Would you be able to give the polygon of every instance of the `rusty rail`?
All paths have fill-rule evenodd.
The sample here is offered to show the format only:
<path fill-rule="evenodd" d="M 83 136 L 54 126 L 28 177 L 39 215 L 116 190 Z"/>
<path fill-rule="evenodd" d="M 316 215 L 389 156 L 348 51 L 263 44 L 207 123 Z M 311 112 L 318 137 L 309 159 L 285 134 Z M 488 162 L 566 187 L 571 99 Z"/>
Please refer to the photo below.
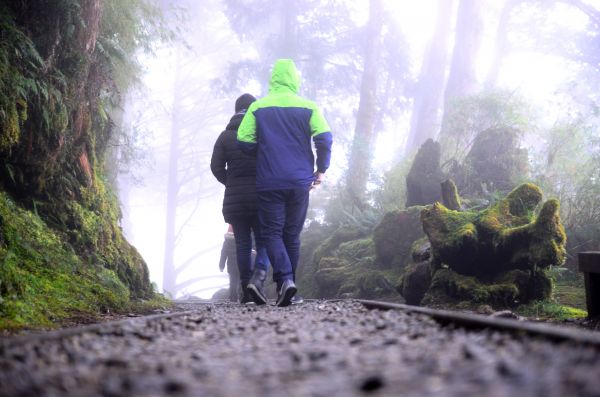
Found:
<path fill-rule="evenodd" d="M 367 300 L 357 300 L 369 309 L 392 310 L 401 310 L 414 313 L 422 314 L 430 317 L 443 326 L 453 325 L 464 329 L 481 330 L 488 329 L 506 332 L 517 335 L 523 335 L 539 337 L 557 342 L 563 342 L 570 341 L 600 347 L 600 333 L 591 331 L 568 328 L 550 324 L 532 323 L 532 322 L 489 317 L 482 315 L 444 310 L 387 302 Z"/>

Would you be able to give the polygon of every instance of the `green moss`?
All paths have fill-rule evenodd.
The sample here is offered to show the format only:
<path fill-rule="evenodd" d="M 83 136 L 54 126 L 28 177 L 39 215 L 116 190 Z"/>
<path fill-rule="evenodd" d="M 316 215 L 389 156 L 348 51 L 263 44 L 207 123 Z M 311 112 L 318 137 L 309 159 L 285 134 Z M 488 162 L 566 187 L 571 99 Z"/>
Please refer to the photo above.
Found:
<path fill-rule="evenodd" d="M 147 267 L 136 249 L 127 243 L 119 226 L 120 213 L 117 199 L 107 186 L 103 177 L 105 159 L 115 124 L 110 118 L 110 110 L 119 107 L 121 93 L 125 93 L 137 70 L 136 57 L 128 57 L 155 37 L 166 40 L 168 32 L 163 31 L 158 8 L 145 3 L 110 0 L 105 4 L 98 30 L 87 20 L 92 16 L 81 1 L 49 2 L 43 7 L 24 8 L 15 2 L 0 2 L 0 189 L 3 193 L 0 197 L 0 308 L 1 328 L 46 325 L 79 313 L 97 313 L 105 309 L 123 309 L 136 300 L 153 301 L 155 295 L 149 281 Z M 82 41 L 93 40 L 94 45 L 82 47 Z M 9 195 L 17 200 L 18 206 L 9 199 Z"/>
<path fill-rule="evenodd" d="M 334 252 L 342 243 L 354 240 L 363 237 L 363 233 L 358 228 L 350 226 L 341 226 L 336 230 L 324 241 L 315 249 L 314 256 L 314 260 L 318 263 L 323 256 L 331 256 Z"/>
<path fill-rule="evenodd" d="M 536 220 L 532 223 L 518 227 L 503 230 L 498 240 L 499 250 L 511 253 L 510 260 L 516 268 L 528 268 L 535 267 L 546 268 L 550 266 L 559 266 L 563 264 L 566 258 L 566 235 L 559 214 L 559 202 L 555 199 L 549 199 L 543 206 Z"/>
<path fill-rule="evenodd" d="M 460 210 L 462 206 L 461 199 L 458 193 L 458 189 L 457 189 L 456 185 L 452 179 L 449 179 L 441 183 L 442 195 L 442 199 L 444 206 L 450 209 L 458 211 Z"/>
<path fill-rule="evenodd" d="M 303 296 L 307 298 L 316 298 L 318 295 L 317 272 L 319 268 L 319 262 L 317 262 L 315 252 L 320 245 L 330 236 L 333 230 L 316 222 L 312 222 L 303 232 L 302 237 L 302 243 L 300 249 L 300 262 L 297 269 L 296 282 Z"/>
<path fill-rule="evenodd" d="M 526 183 L 520 185 L 508 194 L 506 201 L 509 207 L 509 211 L 512 216 L 526 216 L 531 215 L 537 206 L 541 202 L 543 195 L 541 189 L 537 186 L 531 183 Z"/>
<path fill-rule="evenodd" d="M 536 185 L 524 184 L 516 188 L 505 198 L 481 212 L 460 212 L 450 210 L 438 203 L 422 211 L 423 227 L 432 245 L 433 252 L 439 261 L 445 263 L 460 274 L 491 278 L 500 273 L 516 269 L 533 269 L 537 267 L 544 268 L 554 265 L 559 265 L 564 261 L 566 239 L 563 226 L 560 222 L 558 200 L 548 200 L 544 205 L 538 217 L 534 217 L 534 211 L 541 198 L 541 191 Z"/>
<path fill-rule="evenodd" d="M 84 314 L 89 317 L 107 310 L 116 311 L 131 309 L 130 290 L 117 275 L 115 271 L 106 268 L 97 263 L 89 263 L 75 253 L 69 244 L 65 242 L 63 236 L 50 229 L 38 216 L 17 206 L 5 193 L 0 193 L 0 286 L 0 329 L 13 329 L 25 327 L 49 327 L 60 323 L 64 320 Z M 149 299 L 157 299 L 154 294 L 149 294 Z"/>
<path fill-rule="evenodd" d="M 317 288 L 315 292 L 316 298 L 334 298 L 339 297 L 340 289 L 344 283 L 350 276 L 349 270 L 347 266 L 338 266 L 334 267 L 325 267 L 317 271 L 315 279 Z"/>
<path fill-rule="evenodd" d="M 370 257 L 374 257 L 375 253 L 374 243 L 372 238 L 367 238 L 365 239 L 355 240 L 347 242 L 340 244 L 338 249 L 339 257 L 352 261 L 359 258 Z"/>
<path fill-rule="evenodd" d="M 555 302 L 561 305 L 572 307 L 582 310 L 587 310 L 586 302 L 585 289 L 583 279 L 580 275 L 570 275 L 565 277 L 561 275 L 555 278 L 554 283 L 554 287 L 552 297 Z"/>
<path fill-rule="evenodd" d="M 123 310 L 129 302 L 129 290 L 112 271 L 99 266 L 85 266 L 69 245 L 63 242 L 60 235 L 53 231 L 37 216 L 16 206 L 12 200 L 4 193 L 0 193 L 0 213 L 3 241 L 0 251 L 0 293 L 1 300 L 0 311 L 0 328 L 47 327 L 82 313 L 92 316 L 104 310 Z"/>
<path fill-rule="evenodd" d="M 587 317 L 587 312 L 578 308 L 568 306 L 557 303 L 544 301 L 536 301 L 538 302 L 533 302 L 527 305 L 520 306 L 517 311 L 518 314 L 527 317 L 532 317 L 545 320 L 566 321 L 564 320 L 583 318 Z"/>
<path fill-rule="evenodd" d="M 434 274 L 430 288 L 425 295 L 423 300 L 423 304 L 428 305 L 436 305 L 452 303 L 457 304 L 461 302 L 466 302 L 474 304 L 488 304 L 495 307 L 499 307 L 514 306 L 519 295 L 519 291 L 516 285 L 512 283 L 499 283 L 489 284 L 483 283 L 474 277 L 460 275 L 449 269 L 440 269 Z"/>

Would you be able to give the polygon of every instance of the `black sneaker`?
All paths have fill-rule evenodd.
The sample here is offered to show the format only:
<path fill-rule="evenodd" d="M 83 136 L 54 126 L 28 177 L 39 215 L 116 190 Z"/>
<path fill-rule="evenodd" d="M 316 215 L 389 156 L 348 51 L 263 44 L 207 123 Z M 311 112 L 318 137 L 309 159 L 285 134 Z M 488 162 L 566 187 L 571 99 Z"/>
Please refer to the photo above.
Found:
<path fill-rule="evenodd" d="M 304 302 L 304 298 L 301 296 L 297 294 L 296 294 L 292 297 L 291 302 L 292 305 L 300 304 Z"/>
<path fill-rule="evenodd" d="M 250 294 L 247 288 L 247 284 L 243 283 L 241 284 L 239 293 L 240 299 L 240 303 L 243 304 L 253 302 L 252 296 Z"/>
<path fill-rule="evenodd" d="M 267 299 L 264 293 L 263 288 L 264 282 L 266 278 L 266 271 L 259 269 L 255 269 L 246 289 L 252 300 L 258 305 L 263 305 L 267 303 Z"/>
<path fill-rule="evenodd" d="M 297 291 L 297 289 L 292 279 L 286 279 L 283 283 L 280 289 L 277 300 L 276 305 L 280 307 L 285 307 L 290 305 L 293 297 Z"/>

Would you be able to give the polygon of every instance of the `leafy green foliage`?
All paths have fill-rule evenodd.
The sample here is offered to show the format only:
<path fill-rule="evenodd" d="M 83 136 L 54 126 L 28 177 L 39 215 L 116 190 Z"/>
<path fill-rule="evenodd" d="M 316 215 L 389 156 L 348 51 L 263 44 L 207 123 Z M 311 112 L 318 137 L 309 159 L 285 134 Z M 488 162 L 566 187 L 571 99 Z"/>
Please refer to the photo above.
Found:
<path fill-rule="evenodd" d="M 0 29 L 3 33 L 0 46 L 0 124 L 2 131 L 0 138 L 0 151 L 8 150 L 19 142 L 27 121 L 33 126 L 44 136 L 61 133 L 65 130 L 67 122 L 67 116 L 65 104 L 63 100 L 65 88 L 63 75 L 58 71 L 50 71 L 46 70 L 44 61 L 32 41 L 16 27 L 11 14 L 4 6 L 0 4 Z"/>
<path fill-rule="evenodd" d="M 401 161 L 384 174 L 383 178 L 378 183 L 379 188 L 374 193 L 375 206 L 385 213 L 391 211 L 404 208 L 406 201 L 406 178 L 410 170 L 413 160 L 413 156 L 408 156 Z"/>
<path fill-rule="evenodd" d="M 559 121 L 549 130 L 543 146 L 536 154 L 534 165 L 534 172 L 535 178 L 545 191 L 561 200 L 561 214 L 568 236 L 570 256 L 568 261 L 572 264 L 575 259 L 574 252 L 578 251 L 600 249 L 600 205 L 598 201 L 600 194 L 600 141 L 598 137 L 598 118 L 592 115 Z"/>

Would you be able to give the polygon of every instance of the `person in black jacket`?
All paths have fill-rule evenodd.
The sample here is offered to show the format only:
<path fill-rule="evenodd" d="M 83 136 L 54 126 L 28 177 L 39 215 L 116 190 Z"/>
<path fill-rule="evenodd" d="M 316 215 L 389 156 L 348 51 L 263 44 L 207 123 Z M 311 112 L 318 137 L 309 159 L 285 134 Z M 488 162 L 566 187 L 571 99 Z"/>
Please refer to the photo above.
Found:
<path fill-rule="evenodd" d="M 237 260 L 242 290 L 241 302 L 245 303 L 253 300 L 258 304 L 266 304 L 267 300 L 262 288 L 267 272 L 269 264 L 267 254 L 261 239 L 257 209 L 256 180 L 256 160 L 255 156 L 243 153 L 237 146 L 237 130 L 248 108 L 255 99 L 251 94 L 243 94 L 235 101 L 235 112 L 224 131 L 220 134 L 214 146 L 211 161 L 211 171 L 218 181 L 225 185 L 225 191 L 222 211 L 225 222 L 232 225 L 235 237 Z M 254 234 L 257 254 L 254 267 L 252 265 L 252 234 Z M 252 276 L 255 291 L 248 291 L 247 286 Z"/>

